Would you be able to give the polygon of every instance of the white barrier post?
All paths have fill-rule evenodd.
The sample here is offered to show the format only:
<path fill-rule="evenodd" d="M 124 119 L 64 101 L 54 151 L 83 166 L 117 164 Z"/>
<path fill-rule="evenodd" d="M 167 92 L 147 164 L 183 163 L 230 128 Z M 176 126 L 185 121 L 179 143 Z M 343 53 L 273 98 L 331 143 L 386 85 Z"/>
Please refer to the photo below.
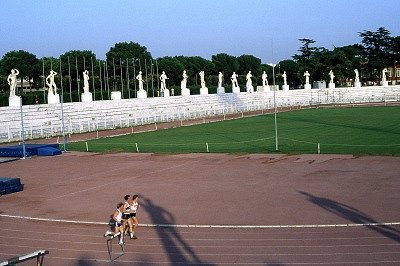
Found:
<path fill-rule="evenodd" d="M 206 143 L 206 148 L 208 154 L 209 152 L 209 147 L 208 143 Z"/>
<path fill-rule="evenodd" d="M 317 146 L 318 152 L 319 155 L 320 153 L 320 144 L 319 142 Z"/>
<path fill-rule="evenodd" d="M 135 143 L 137 152 L 139 153 L 139 151 L 137 143 Z"/>

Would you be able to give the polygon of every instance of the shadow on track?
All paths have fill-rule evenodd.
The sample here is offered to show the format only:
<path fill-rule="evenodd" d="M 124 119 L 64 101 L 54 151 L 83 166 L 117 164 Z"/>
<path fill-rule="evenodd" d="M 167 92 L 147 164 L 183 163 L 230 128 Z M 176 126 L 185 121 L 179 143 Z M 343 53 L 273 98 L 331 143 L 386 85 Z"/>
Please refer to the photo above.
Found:
<path fill-rule="evenodd" d="M 169 258 L 171 264 L 179 263 L 180 264 L 192 264 L 213 265 L 213 264 L 202 261 L 197 255 L 195 251 L 191 247 L 183 238 L 179 233 L 176 228 L 171 226 L 175 224 L 175 218 L 171 213 L 161 206 L 154 203 L 151 199 L 141 196 L 141 205 L 149 214 L 154 224 L 163 225 L 167 225 L 162 227 L 160 226 L 156 227 L 157 232 L 165 250 Z M 169 227 L 167 226 L 172 225 Z"/>
<path fill-rule="evenodd" d="M 338 216 L 346 219 L 356 224 L 375 224 L 380 222 L 370 217 L 364 213 L 350 206 L 326 198 L 318 197 L 306 192 L 298 191 L 300 193 L 308 197 L 309 201 L 330 212 Z M 400 243 L 400 232 L 388 226 L 382 225 L 368 225 L 369 228 L 379 233 L 384 236 L 393 240 Z"/>

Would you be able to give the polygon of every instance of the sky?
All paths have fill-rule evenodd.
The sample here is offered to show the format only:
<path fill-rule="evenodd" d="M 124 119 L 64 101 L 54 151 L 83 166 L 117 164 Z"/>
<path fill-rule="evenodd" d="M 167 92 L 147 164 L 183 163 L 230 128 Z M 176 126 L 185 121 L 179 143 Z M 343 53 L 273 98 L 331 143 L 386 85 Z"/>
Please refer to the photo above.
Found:
<path fill-rule="evenodd" d="M 316 41 L 315 46 L 324 47 L 330 50 L 336 47 L 362 43 L 358 33 L 366 30 L 375 31 L 380 27 L 384 27 L 390 31 L 392 36 L 400 36 L 400 0 L 394 0 L 172 0 L 116 0 L 112 1 L 100 0 L 11 0 L 0 0 L 0 57 L 12 50 L 25 50 L 39 57 L 57 57 L 66 52 L 73 50 L 91 50 L 100 59 L 104 59 L 109 49 L 119 42 L 136 42 L 147 48 L 154 58 L 169 56 L 200 56 L 211 61 L 211 56 L 220 53 L 225 53 L 235 56 L 246 54 L 253 55 L 261 59 L 264 64 L 292 58 L 301 46 L 299 38 L 308 38 Z"/>

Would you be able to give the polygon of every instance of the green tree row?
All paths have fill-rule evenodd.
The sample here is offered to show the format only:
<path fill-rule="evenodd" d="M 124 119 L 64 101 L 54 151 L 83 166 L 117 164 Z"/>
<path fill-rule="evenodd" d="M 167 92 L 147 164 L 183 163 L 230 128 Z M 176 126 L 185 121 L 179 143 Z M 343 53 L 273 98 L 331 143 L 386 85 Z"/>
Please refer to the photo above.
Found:
<path fill-rule="evenodd" d="M 20 71 L 19 78 L 23 78 L 33 91 L 45 87 L 45 78 L 52 69 L 59 73 L 56 77 L 57 86 L 68 96 L 64 101 L 74 101 L 82 91 L 83 85 L 83 78 L 82 73 L 86 68 L 90 73 L 90 88 L 95 92 L 97 99 L 108 99 L 112 90 L 122 90 L 124 97 L 135 97 L 137 83 L 135 77 L 141 70 L 145 81 L 145 88 L 150 92 L 149 96 L 158 96 L 160 71 L 165 71 L 169 77 L 168 86 L 179 90 L 183 70 L 186 70 L 189 77 L 188 82 L 189 87 L 195 89 L 199 84 L 199 71 L 205 71 L 207 84 L 212 87 L 217 85 L 219 71 L 224 74 L 224 86 L 229 88 L 232 72 L 239 74 L 239 84 L 244 84 L 247 72 L 252 71 L 255 84 L 261 84 L 261 75 L 264 70 L 268 75 L 270 84 L 272 81 L 272 67 L 261 63 L 261 59 L 251 55 L 242 55 L 238 57 L 223 53 L 213 55 L 210 61 L 198 56 L 186 56 L 164 57 L 154 59 L 146 47 L 134 42 L 122 42 L 114 45 L 106 54 L 106 60 L 99 60 L 92 51 L 85 51 L 75 50 L 66 52 L 58 58 L 52 58 L 46 57 L 38 59 L 35 55 L 25 51 L 11 51 L 5 54 L 0 61 L 0 91 L 8 97 L 8 90 L 7 77 L 11 69 L 16 68 Z M 355 68 L 359 69 L 372 80 L 379 80 L 382 68 L 400 63 L 400 36 L 392 37 L 388 30 L 382 27 L 374 31 L 364 31 L 358 33 L 362 40 L 360 44 L 355 44 L 342 47 L 336 47 L 332 50 L 312 45 L 316 42 L 311 39 L 299 39 L 301 45 L 297 53 L 292 58 L 281 61 L 275 70 L 277 84 L 282 84 L 281 74 L 286 71 L 289 83 L 293 88 L 304 82 L 303 74 L 306 70 L 310 72 L 312 81 L 319 80 L 328 80 L 328 73 L 331 68 L 335 74 L 335 81 L 340 85 L 344 85 L 346 81 L 353 78 Z M 20 89 L 17 94 L 23 94 Z"/>

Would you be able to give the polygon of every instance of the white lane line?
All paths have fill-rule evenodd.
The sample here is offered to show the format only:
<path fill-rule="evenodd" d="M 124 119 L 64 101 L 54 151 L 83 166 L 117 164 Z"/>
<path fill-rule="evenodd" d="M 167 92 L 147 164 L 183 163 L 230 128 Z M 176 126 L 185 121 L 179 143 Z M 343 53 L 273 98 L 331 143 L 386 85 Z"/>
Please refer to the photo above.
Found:
<path fill-rule="evenodd" d="M 238 229 L 277 228 L 313 228 L 336 227 L 344 227 L 383 226 L 387 226 L 400 225 L 400 222 L 382 222 L 378 223 L 365 223 L 331 224 L 317 224 L 295 225 L 213 225 L 179 224 L 139 224 L 140 226 L 145 227 L 154 227 L 177 228 L 221 228 Z M 102 222 L 81 221 L 77 220 L 51 219 L 47 218 L 43 218 L 20 216 L 16 215 L 0 214 L 0 217 L 14 218 L 21 219 L 40 221 L 59 222 L 66 223 L 81 224 L 104 225 L 108 225 L 108 223 Z"/>

